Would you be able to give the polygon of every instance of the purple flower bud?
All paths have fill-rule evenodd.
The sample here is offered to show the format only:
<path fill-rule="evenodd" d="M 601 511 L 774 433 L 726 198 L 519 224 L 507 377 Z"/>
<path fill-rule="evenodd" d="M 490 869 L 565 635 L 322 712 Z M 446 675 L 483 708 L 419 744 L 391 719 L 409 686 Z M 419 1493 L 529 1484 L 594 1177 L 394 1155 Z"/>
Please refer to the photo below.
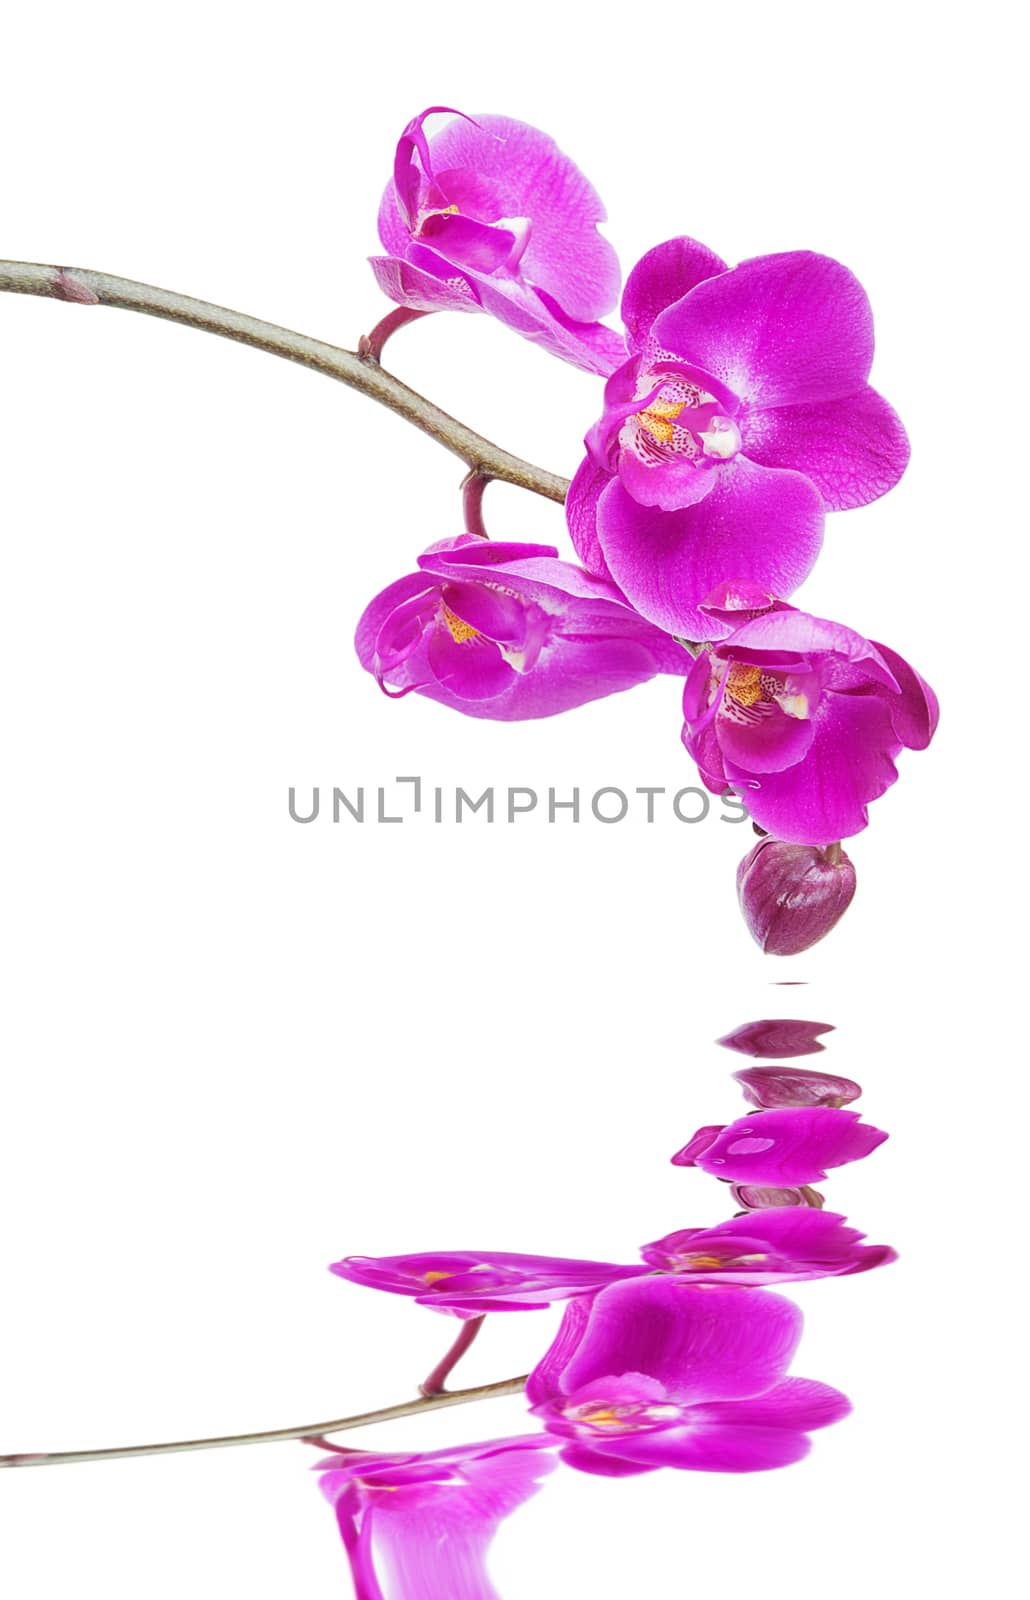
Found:
<path fill-rule="evenodd" d="M 798 954 L 812 947 L 836 925 L 850 904 L 856 889 L 856 872 L 849 858 L 838 846 L 823 847 L 789 843 L 770 837 L 761 840 L 742 861 L 737 872 L 738 896 L 744 919 L 752 936 L 765 953 L 784 956 Z"/>
<path fill-rule="evenodd" d="M 762 1019 L 745 1024 L 715 1042 L 722 1046 L 752 1057 L 781 1060 L 824 1051 L 824 1047 L 817 1035 L 834 1030 L 833 1025 L 799 1019 Z"/>
<path fill-rule="evenodd" d="M 764 1109 L 786 1107 L 819 1106 L 840 1107 L 861 1096 L 861 1087 L 852 1080 L 830 1074 L 797 1068 L 779 1067 L 753 1067 L 740 1070 L 732 1075 L 741 1084 L 745 1098 L 753 1107 Z"/>

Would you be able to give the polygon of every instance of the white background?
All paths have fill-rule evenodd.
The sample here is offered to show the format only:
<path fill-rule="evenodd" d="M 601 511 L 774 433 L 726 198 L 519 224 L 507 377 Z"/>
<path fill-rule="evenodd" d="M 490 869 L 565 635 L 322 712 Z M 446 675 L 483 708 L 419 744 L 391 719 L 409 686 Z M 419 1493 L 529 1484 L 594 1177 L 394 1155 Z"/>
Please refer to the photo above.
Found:
<path fill-rule="evenodd" d="M 860 897 L 833 939 L 793 963 L 762 958 L 739 923 L 732 876 L 751 834 L 719 823 L 451 825 L 292 824 L 286 789 L 374 787 L 406 772 L 452 787 L 686 784 L 676 683 L 666 679 L 551 722 L 509 726 L 466 721 L 415 696 L 390 705 L 358 667 L 349 640 L 364 602 L 457 524 L 460 463 L 365 399 L 282 362 L 153 319 L 0 296 L 4 1126 L 0 1450 L 60 1449 L 287 1425 L 404 1399 L 443 1349 L 451 1324 L 328 1275 L 339 1255 L 467 1246 L 631 1258 L 640 1241 L 725 1215 L 723 1190 L 666 1159 L 698 1125 L 742 1109 L 718 1036 L 751 1017 L 801 1014 L 838 1024 L 822 1063 L 864 1082 L 866 1113 L 892 1140 L 826 1185 L 832 1204 L 904 1256 L 891 1270 L 798 1290 L 809 1320 L 796 1370 L 843 1386 L 857 1408 L 799 1467 L 750 1479 L 667 1472 L 621 1483 L 563 1472 L 501 1532 L 492 1565 L 505 1600 L 755 1591 L 766 1597 L 1012 1593 L 1004 1508 L 1018 1324 L 1006 1303 L 1021 1251 L 1006 1238 L 1005 1183 L 1024 1159 L 1017 1009 L 1005 1016 L 1020 929 L 1021 786 L 1012 779 L 1025 725 L 1019 456 L 1025 449 L 1024 261 L 1008 219 L 1018 205 L 1015 50 L 1000 6 L 639 5 L 564 21 L 554 6 L 137 5 L 53 3 L 6 19 L 0 73 L 0 252 L 16 258 L 95 267 L 183 290 L 349 345 L 385 311 L 365 263 L 397 133 L 427 103 L 514 114 L 551 132 L 601 189 L 624 268 L 660 238 L 691 231 L 729 258 L 809 246 L 847 261 L 871 292 L 880 339 L 874 379 L 905 417 L 914 445 L 909 475 L 884 503 L 830 519 L 824 556 L 801 599 L 902 650 L 939 688 L 945 719 L 931 754 L 902 758 L 902 778 L 853 847 Z M 344 1556 L 299 1444 L 3 1474 L 3 1576 L 24 1599 L 346 1594 Z M 449 316 L 406 329 L 389 351 L 394 371 L 517 453 L 571 474 L 601 386 L 482 318 Z M 414 1448 L 523 1431 L 523 1408 L 510 1400 L 340 1439 Z M 492 1321 L 462 1371 L 472 1383 L 523 1371 L 556 1325 L 541 1313 Z M 494 532 L 567 543 L 557 507 L 495 486 L 486 508 Z"/>

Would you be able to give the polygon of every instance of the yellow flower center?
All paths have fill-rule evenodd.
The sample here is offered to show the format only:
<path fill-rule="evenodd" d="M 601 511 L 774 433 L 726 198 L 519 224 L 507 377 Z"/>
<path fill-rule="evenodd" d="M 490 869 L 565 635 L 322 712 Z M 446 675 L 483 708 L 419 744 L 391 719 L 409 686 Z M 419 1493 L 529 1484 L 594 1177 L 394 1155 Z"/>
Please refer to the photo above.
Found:
<path fill-rule="evenodd" d="M 604 1427 L 619 1427 L 623 1425 L 622 1418 L 618 1411 L 612 1408 L 588 1408 L 581 1409 L 581 1419 L 591 1426 Z"/>
<path fill-rule="evenodd" d="M 748 707 L 762 698 L 761 668 L 755 664 L 733 663 L 728 671 L 726 693 L 741 706 Z"/>
<path fill-rule="evenodd" d="M 460 644 L 479 636 L 477 630 L 461 618 L 444 603 L 443 608 L 443 618 L 455 643 Z"/>
<path fill-rule="evenodd" d="M 685 402 L 665 402 L 657 400 L 646 409 L 637 414 L 641 426 L 657 441 L 664 444 L 672 443 L 674 435 L 673 422 L 684 410 Z"/>

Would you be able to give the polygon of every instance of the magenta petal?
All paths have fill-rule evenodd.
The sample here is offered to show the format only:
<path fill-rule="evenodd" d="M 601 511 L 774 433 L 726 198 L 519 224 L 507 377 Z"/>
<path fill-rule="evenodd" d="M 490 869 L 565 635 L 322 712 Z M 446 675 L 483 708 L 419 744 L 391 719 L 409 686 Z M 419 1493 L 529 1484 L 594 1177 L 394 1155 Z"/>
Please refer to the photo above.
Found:
<path fill-rule="evenodd" d="M 928 746 L 936 730 L 939 718 L 939 705 L 934 691 L 916 671 L 899 655 L 887 647 L 872 641 L 890 669 L 901 689 L 901 698 L 887 701 L 896 736 L 907 749 L 920 750 Z"/>
<path fill-rule="evenodd" d="M 424 184 L 433 177 L 433 164 L 424 124 L 430 117 L 443 114 L 460 117 L 464 114 L 452 107 L 432 106 L 423 111 L 405 126 L 395 152 L 393 180 L 397 203 L 404 218 L 409 226 L 413 226 L 417 216 L 419 197 Z"/>
<path fill-rule="evenodd" d="M 701 1422 L 794 1429 L 809 1431 L 831 1425 L 850 1414 L 852 1407 L 847 1397 L 831 1386 L 813 1380 L 789 1377 L 757 1397 L 734 1402 L 713 1402 L 694 1407 L 691 1415 Z"/>
<path fill-rule="evenodd" d="M 547 134 L 515 119 L 497 115 L 476 116 L 475 121 L 453 120 L 429 141 L 436 169 L 468 169 L 492 183 L 498 215 L 480 220 L 491 221 L 524 217 L 532 222 L 532 235 L 519 267 L 525 278 L 554 296 L 568 316 L 586 322 L 602 316 L 615 307 L 621 275 L 615 250 L 596 230 L 607 217 L 601 200 L 587 179 Z"/>
<path fill-rule="evenodd" d="M 898 778 L 894 760 L 900 746 L 890 719 L 891 694 L 829 693 L 822 696 L 817 713 L 816 736 L 803 763 L 780 772 L 752 772 L 727 761 L 726 768 L 729 781 L 746 785 L 749 814 L 763 828 L 786 843 L 825 845 L 851 837 L 868 825 L 868 804 L 883 794 Z"/>
<path fill-rule="evenodd" d="M 618 477 L 628 492 L 641 505 L 671 511 L 679 510 L 698 503 L 713 491 L 723 468 L 707 464 L 698 465 L 691 459 L 656 466 L 645 464 L 631 448 L 622 452 L 618 465 Z"/>
<path fill-rule="evenodd" d="M 835 670 L 832 659 L 822 664 L 822 677 L 833 688 L 854 688 L 875 682 L 896 693 L 899 686 L 877 646 L 848 626 L 792 608 L 773 610 L 745 622 L 727 639 L 714 646 L 715 653 L 728 659 L 770 666 L 787 663 L 798 657 L 839 657 L 847 670 Z"/>
<path fill-rule="evenodd" d="M 713 1144 L 726 1125 L 706 1125 L 697 1130 L 688 1143 L 671 1158 L 671 1163 L 682 1166 L 693 1166 L 697 1164 L 698 1157 Z"/>
<path fill-rule="evenodd" d="M 554 545 L 534 544 L 519 541 L 485 540 L 477 535 L 463 534 L 434 542 L 418 558 L 417 564 L 421 569 L 447 579 L 455 580 L 468 576 L 485 576 L 485 569 L 517 560 L 557 557 L 557 549 Z"/>
<path fill-rule="evenodd" d="M 710 654 L 706 651 L 701 651 L 695 658 L 685 678 L 683 698 L 683 713 L 685 721 L 694 724 L 708 711 L 712 678 Z"/>
<path fill-rule="evenodd" d="M 727 264 L 705 245 L 683 235 L 664 242 L 646 253 L 631 271 L 625 285 L 621 308 L 631 350 L 640 350 L 647 340 L 657 316 L 704 280 L 727 270 Z"/>
<path fill-rule="evenodd" d="M 849 1110 L 821 1107 L 771 1110 L 739 1119 L 726 1127 L 712 1145 L 698 1157 L 696 1165 L 713 1175 L 735 1183 L 791 1187 L 806 1185 L 826 1178 L 828 1169 L 865 1158 L 889 1136 L 885 1132 L 861 1121 L 858 1113 Z"/>
<path fill-rule="evenodd" d="M 405 1458 L 363 1455 L 343 1468 L 326 1470 L 320 1482 L 324 1493 L 337 1508 L 339 1525 L 351 1560 L 358 1600 L 497 1600 L 501 1600 L 486 1571 L 486 1553 L 501 1522 L 535 1493 L 540 1481 L 556 1464 L 547 1444 L 530 1437 Z"/>
<path fill-rule="evenodd" d="M 480 582 L 448 583 L 442 591 L 444 603 L 456 616 L 487 638 L 500 644 L 520 646 L 525 637 L 527 613 L 525 606 L 514 596 Z"/>
<path fill-rule="evenodd" d="M 566 639 L 559 636 L 543 651 L 533 672 L 520 673 L 508 668 L 511 675 L 503 692 L 490 699 L 469 697 L 451 689 L 450 684 L 420 685 L 421 693 L 468 715 L 506 721 L 524 720 L 552 716 L 611 694 L 621 692 L 651 679 L 660 668 L 649 646 L 632 638 Z"/>
<path fill-rule="evenodd" d="M 655 1470 L 655 1466 L 622 1460 L 585 1445 L 569 1444 L 560 1451 L 560 1458 L 564 1463 L 579 1470 L 596 1475 L 612 1477 L 631 1477 Z"/>
<path fill-rule="evenodd" d="M 656 320 L 653 336 L 666 348 L 711 372 L 752 406 L 779 406 L 838 399 L 861 388 L 868 378 L 874 347 L 872 318 L 866 294 L 853 274 L 839 262 L 812 252 L 802 251 L 754 258 L 699 285 Z"/>
<path fill-rule="evenodd" d="M 722 717 L 718 730 L 718 741 L 726 762 L 751 772 L 778 772 L 795 766 L 804 759 L 812 745 L 815 730 L 811 719 L 788 716 L 778 705 L 770 705 L 766 716 L 757 721 L 741 722 L 728 715 Z"/>
<path fill-rule="evenodd" d="M 830 511 L 867 505 L 889 491 L 901 478 L 909 459 L 909 444 L 903 425 L 891 406 L 874 390 L 865 384 L 858 392 L 837 399 L 751 410 L 739 418 L 744 449 L 749 458 L 771 467 L 790 468 L 802 472 L 815 483 Z"/>
<path fill-rule="evenodd" d="M 554 300 L 518 279 L 471 274 L 477 297 L 482 309 L 547 352 L 596 375 L 607 377 L 625 360 L 625 347 L 621 336 L 598 322 L 580 322 L 566 316 Z"/>
<path fill-rule="evenodd" d="M 516 1253 L 480 1251 L 437 1251 L 390 1257 L 346 1257 L 329 1268 L 335 1274 L 357 1284 L 414 1298 L 418 1303 L 436 1310 L 466 1311 L 471 1315 L 490 1310 L 522 1310 L 543 1307 L 558 1299 L 588 1293 L 622 1277 L 644 1275 L 646 1267 Z"/>
<path fill-rule="evenodd" d="M 513 668 L 504 660 L 497 645 L 486 637 L 476 637 L 457 643 L 445 622 L 440 622 L 429 639 L 426 654 L 429 665 L 440 684 L 459 699 L 472 701 L 493 699 L 507 691 L 516 675 Z"/>
<path fill-rule="evenodd" d="M 685 748 L 698 767 L 699 776 L 712 794 L 721 794 L 727 788 L 728 780 L 714 720 L 709 720 L 690 731 L 685 727 L 682 735 Z M 743 786 L 738 786 L 737 793 L 741 792 Z"/>
<path fill-rule="evenodd" d="M 642 615 L 671 633 L 696 640 L 722 636 L 726 629 L 700 609 L 705 598 L 730 575 L 743 575 L 771 594 L 789 595 L 811 571 L 822 543 L 824 515 L 821 499 L 813 485 L 799 474 L 766 469 L 740 457 L 719 469 L 715 488 L 701 503 L 681 511 L 661 512 L 639 505 L 615 479 L 598 499 L 597 538 L 612 577 Z"/>
<path fill-rule="evenodd" d="M 370 257 L 369 260 L 378 285 L 389 298 L 399 304 L 426 311 L 446 310 L 474 312 L 481 310 L 477 296 L 471 284 L 452 268 L 453 277 L 440 278 L 409 262 L 393 257 Z"/>
<path fill-rule="evenodd" d="M 525 1393 L 530 1405 L 534 1407 L 561 1399 L 564 1393 L 562 1380 L 564 1371 L 581 1343 L 589 1323 L 592 1301 L 591 1297 L 581 1296 L 570 1301 L 566 1307 L 555 1338 L 527 1379 Z"/>
<path fill-rule="evenodd" d="M 486 1553 L 501 1522 L 537 1491 L 540 1478 L 556 1464 L 540 1450 L 500 1454 L 467 1464 L 461 1482 L 434 1490 L 386 1492 L 375 1505 L 374 1551 L 383 1574 L 387 1600 L 466 1600 L 502 1600 L 486 1572 Z"/>
<path fill-rule="evenodd" d="M 471 218 L 445 213 L 436 213 L 426 218 L 419 231 L 419 237 L 460 268 L 489 273 L 506 264 L 514 254 L 517 241 L 512 230 L 478 222 Z"/>
<path fill-rule="evenodd" d="M 614 480 L 613 475 L 601 469 L 587 456 L 581 464 L 570 484 L 565 503 L 566 518 L 573 546 L 579 559 L 590 572 L 603 577 L 610 576 L 597 534 L 597 508 L 602 493 Z"/>
<path fill-rule="evenodd" d="M 422 572 L 402 577 L 379 593 L 366 608 L 359 621 L 355 636 L 355 647 L 361 664 L 367 671 L 376 672 L 378 638 L 385 625 L 400 611 L 409 616 L 421 609 L 422 601 L 431 602 L 434 597 L 426 577 Z"/>
<path fill-rule="evenodd" d="M 747 579 L 733 579 L 719 584 L 703 601 L 700 608 L 704 613 L 720 623 L 727 635 L 755 616 L 769 611 L 794 610 L 786 602 L 779 600 Z"/>
<path fill-rule="evenodd" d="M 773 1469 L 793 1464 L 809 1454 L 810 1442 L 804 1432 L 783 1428 L 716 1423 L 709 1426 L 694 1420 L 692 1407 L 687 1426 L 650 1433 L 625 1434 L 607 1444 L 604 1450 L 619 1454 L 619 1458 L 642 1467 L 719 1472 L 746 1472 Z"/>
<path fill-rule="evenodd" d="M 578 1269 L 573 1262 L 566 1272 L 542 1273 L 539 1278 L 508 1284 L 502 1282 L 491 1285 L 488 1274 L 473 1271 L 433 1286 L 417 1298 L 416 1303 L 429 1309 L 453 1312 L 463 1316 L 542 1309 L 558 1301 L 592 1293 L 612 1282 L 648 1274 L 648 1267 L 596 1265 L 593 1270 Z"/>
<path fill-rule="evenodd" d="M 793 1281 L 865 1271 L 895 1259 L 889 1247 L 864 1245 L 862 1233 L 848 1226 L 844 1216 L 814 1208 L 787 1206 L 732 1219 L 709 1229 L 686 1229 L 642 1247 L 642 1258 L 657 1270 L 689 1275 L 694 1282 L 723 1282 L 748 1285 Z"/>
<path fill-rule="evenodd" d="M 696 1286 L 672 1277 L 648 1276 L 612 1284 L 594 1297 L 581 1338 L 559 1377 L 561 1393 L 567 1396 L 599 1378 L 630 1371 L 657 1379 L 680 1405 L 701 1399 L 728 1399 L 760 1393 L 783 1377 L 801 1335 L 801 1311 L 791 1302 L 764 1289 L 744 1290 L 714 1286 Z"/>
<path fill-rule="evenodd" d="M 612 582 L 557 559 L 552 546 L 463 538 L 440 541 L 418 559 L 421 571 L 398 581 L 371 603 L 360 622 L 356 643 L 363 663 L 392 695 L 415 691 L 469 715 L 504 721 L 548 716 L 647 681 L 660 671 L 683 676 L 689 665 L 689 655 L 671 636 L 640 618 Z"/>
<path fill-rule="evenodd" d="M 575 353 L 564 356 L 585 370 L 607 378 L 627 358 L 624 337 L 598 321 L 586 322 L 569 317 L 557 301 L 544 290 L 535 286 L 532 291 L 549 314 L 555 327 Z M 555 344 L 555 353 L 562 355 L 566 346 L 559 341 Z"/>

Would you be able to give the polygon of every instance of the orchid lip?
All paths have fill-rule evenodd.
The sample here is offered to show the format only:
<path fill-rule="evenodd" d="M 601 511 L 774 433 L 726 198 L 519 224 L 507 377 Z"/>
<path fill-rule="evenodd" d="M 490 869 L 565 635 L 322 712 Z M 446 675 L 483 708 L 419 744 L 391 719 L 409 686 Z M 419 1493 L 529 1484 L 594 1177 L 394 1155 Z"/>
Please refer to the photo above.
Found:
<path fill-rule="evenodd" d="M 636 1432 L 663 1426 L 680 1416 L 680 1408 L 674 1404 L 629 1404 L 590 1402 L 567 1409 L 566 1418 L 578 1428 L 586 1429 L 589 1433 Z"/>

